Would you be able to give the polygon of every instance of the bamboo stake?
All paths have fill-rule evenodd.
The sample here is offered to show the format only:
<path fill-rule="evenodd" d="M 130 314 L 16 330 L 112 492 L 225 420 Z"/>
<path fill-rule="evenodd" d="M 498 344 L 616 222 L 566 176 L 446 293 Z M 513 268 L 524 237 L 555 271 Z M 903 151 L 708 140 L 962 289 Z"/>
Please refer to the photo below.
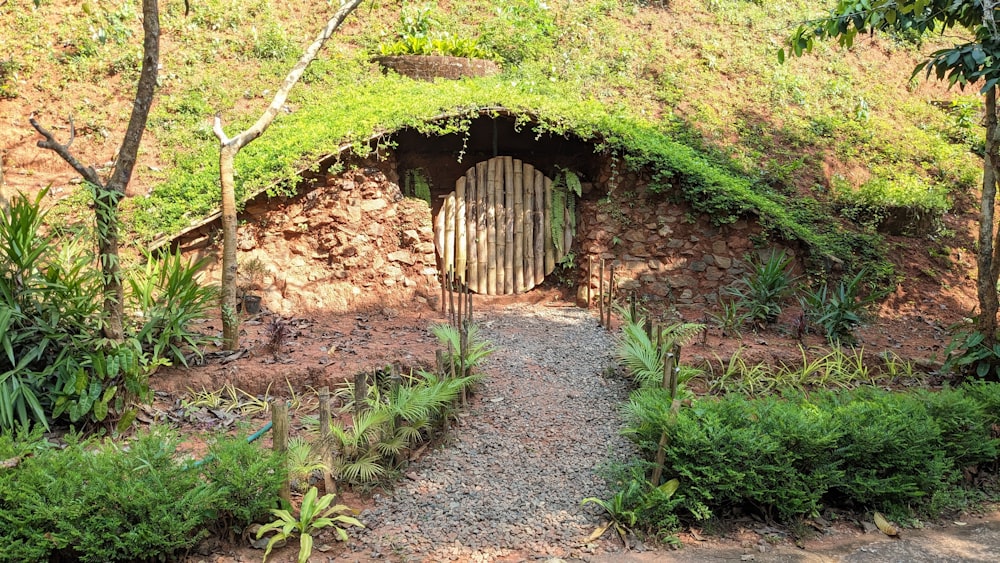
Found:
<path fill-rule="evenodd" d="M 477 215 L 478 291 L 481 295 L 488 295 L 487 265 L 488 261 L 488 244 L 487 213 L 486 206 L 488 198 L 487 194 L 488 168 L 488 162 L 479 162 L 476 167 L 477 193 Z"/>
<path fill-rule="evenodd" d="M 608 308 L 604 310 L 608 313 L 608 322 L 604 324 L 609 330 L 612 330 L 611 321 L 611 311 L 615 308 L 613 307 L 615 300 L 615 265 L 613 261 L 611 264 L 611 279 L 608 283 Z"/>
<path fill-rule="evenodd" d="M 514 214 L 514 235 L 513 239 L 514 249 L 513 257 L 514 285 L 514 292 L 519 294 L 524 291 L 525 284 L 523 266 L 524 240 L 524 223 L 523 218 L 524 200 L 524 191 L 523 187 L 524 171 L 527 166 L 519 160 L 514 160 Z"/>
<path fill-rule="evenodd" d="M 504 169 L 504 225 L 505 242 L 504 251 L 504 268 L 505 272 L 504 287 L 504 294 L 509 295 L 514 294 L 514 274 L 513 270 L 514 256 L 514 162 L 511 156 L 503 157 Z"/>
<path fill-rule="evenodd" d="M 441 294 L 440 309 L 444 316 L 447 318 L 448 313 L 447 311 L 446 288 L 446 279 L 447 275 L 444 269 L 439 269 L 440 275 Z"/>
<path fill-rule="evenodd" d="M 487 295 L 496 295 L 496 289 L 497 275 L 496 271 L 497 263 L 496 249 L 497 235 L 495 210 L 496 198 L 496 176 L 497 158 L 488 160 L 486 206 L 487 224 Z"/>
<path fill-rule="evenodd" d="M 676 358 L 672 353 L 668 353 L 664 359 L 664 371 L 662 385 L 664 389 L 669 389 L 671 400 L 671 407 L 668 419 L 668 428 L 674 424 L 681 404 L 677 398 L 677 379 Z M 669 444 L 669 436 L 666 428 L 662 432 L 658 445 L 651 482 L 654 488 L 659 486 L 665 460 L 665 452 L 666 448 Z"/>
<path fill-rule="evenodd" d="M 336 486 L 331 470 L 333 463 L 330 436 L 331 432 L 330 427 L 331 418 L 330 397 L 329 387 L 324 386 L 320 388 L 318 393 L 319 405 L 319 420 L 320 442 L 323 445 L 321 453 L 323 463 L 326 467 L 322 470 L 326 493 L 336 493 Z"/>
<path fill-rule="evenodd" d="M 272 441 L 274 451 L 282 454 L 287 452 L 288 446 L 289 423 L 288 408 L 287 403 L 283 400 L 272 400 L 271 407 L 273 436 Z M 286 477 L 282 483 L 279 492 L 279 497 L 286 502 L 290 502 L 290 484 Z"/>
<path fill-rule="evenodd" d="M 543 283 L 545 275 L 545 249 L 544 245 L 545 239 L 544 227 L 545 223 L 544 217 L 546 216 L 544 204 L 545 193 L 544 192 L 544 176 L 540 171 L 536 170 L 534 182 L 534 192 L 535 196 L 533 220 L 534 226 L 534 247 L 533 251 L 534 259 L 533 269 L 534 285 L 538 286 Z"/>
<path fill-rule="evenodd" d="M 534 180 L 536 172 L 532 165 L 525 164 L 523 176 L 524 191 L 523 200 L 524 225 L 523 230 L 523 237 L 524 251 L 522 267 L 524 271 L 524 284 L 526 292 L 534 287 L 534 245 L 533 241 L 535 237 L 533 216 L 534 212 Z"/>
<path fill-rule="evenodd" d="M 554 271 L 556 263 L 554 242 L 552 236 L 552 202 L 553 194 L 552 185 L 552 180 L 545 176 L 544 181 L 544 205 L 543 209 L 544 219 L 544 275 L 546 276 L 550 274 Z"/>
<path fill-rule="evenodd" d="M 587 277 L 586 288 L 587 304 L 586 306 L 588 310 L 591 306 L 592 292 L 592 281 L 593 259 L 592 255 L 588 254 Z M 548 260 L 548 254 L 546 258 Z"/>
<path fill-rule="evenodd" d="M 475 167 L 470 167 L 465 174 L 466 181 L 467 215 L 466 219 L 467 237 L 467 283 L 474 291 L 478 291 L 478 231 L 477 227 L 478 199 L 477 183 Z"/>
<path fill-rule="evenodd" d="M 605 260 L 602 258 L 600 262 L 599 275 L 599 291 L 598 295 L 599 313 L 599 325 L 604 326 L 604 287 L 604 280 Z"/>
<path fill-rule="evenodd" d="M 456 187 L 455 191 L 456 197 L 455 238 L 456 236 L 455 249 L 455 272 L 458 280 L 463 284 L 466 282 L 467 262 L 467 243 L 466 200 L 466 180 L 464 176 L 456 180 Z"/>

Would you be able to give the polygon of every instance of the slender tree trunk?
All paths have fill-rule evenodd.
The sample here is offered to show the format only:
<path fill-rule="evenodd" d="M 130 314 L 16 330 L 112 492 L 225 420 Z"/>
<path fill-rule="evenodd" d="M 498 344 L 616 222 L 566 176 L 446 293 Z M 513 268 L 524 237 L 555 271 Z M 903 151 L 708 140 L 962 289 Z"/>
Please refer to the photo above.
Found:
<path fill-rule="evenodd" d="M 46 139 L 37 143 L 39 147 L 53 150 L 90 183 L 94 190 L 95 212 L 98 250 L 104 288 L 105 325 L 103 329 L 105 338 L 117 342 L 123 341 L 124 293 L 120 269 L 118 205 L 130 180 L 154 95 L 157 79 L 159 60 L 159 41 L 160 31 L 157 0 L 143 0 L 143 25 L 144 33 L 142 66 L 131 115 L 122 144 L 119 150 L 114 168 L 108 181 L 103 183 L 94 169 L 83 165 L 68 151 L 76 135 L 70 118 L 71 133 L 69 141 L 64 145 L 55 140 L 54 136 L 31 117 L 28 122 Z"/>
<path fill-rule="evenodd" d="M 263 134 L 273 121 L 283 106 L 291 90 L 328 39 L 350 13 L 359 6 L 362 0 L 349 0 L 343 4 L 331 18 L 312 44 L 308 47 L 281 84 L 268 108 L 250 128 L 232 138 L 226 136 L 219 115 L 215 118 L 213 130 L 220 142 L 220 187 L 222 194 L 223 259 L 222 294 L 221 301 L 224 350 L 235 350 L 239 344 L 239 319 L 235 312 L 236 300 L 236 239 L 237 227 L 234 172 L 235 157 L 242 148 Z"/>
<path fill-rule="evenodd" d="M 220 173 L 222 204 L 223 249 L 222 272 L 222 288 L 221 301 L 223 325 L 223 342 L 225 350 L 235 350 L 239 343 L 239 324 L 237 314 L 237 301 L 236 288 L 237 266 L 236 246 L 237 226 L 234 172 L 234 160 L 238 150 L 234 145 L 222 145 L 220 153 Z"/>
<path fill-rule="evenodd" d="M 986 121 L 986 152 L 984 160 L 984 178 L 981 199 L 977 288 L 980 311 L 977 329 L 986 336 L 985 342 L 991 346 L 995 342 L 998 306 L 997 282 L 1000 271 L 1000 260 L 997 255 L 998 245 L 994 245 L 995 229 L 995 206 L 997 183 L 997 165 L 1000 160 L 1000 143 L 998 137 L 998 122 L 996 98 L 996 87 L 987 92 L 985 97 Z"/>

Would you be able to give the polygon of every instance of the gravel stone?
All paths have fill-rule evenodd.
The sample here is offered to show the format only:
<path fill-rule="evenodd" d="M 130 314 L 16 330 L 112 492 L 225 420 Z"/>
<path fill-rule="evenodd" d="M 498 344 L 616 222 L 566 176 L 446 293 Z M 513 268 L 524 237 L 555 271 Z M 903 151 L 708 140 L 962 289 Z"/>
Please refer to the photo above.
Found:
<path fill-rule="evenodd" d="M 611 540 L 585 546 L 584 541 L 602 520 L 599 508 L 580 505 L 581 499 L 592 496 L 606 498 L 611 494 L 598 470 L 609 461 L 621 462 L 635 454 L 633 445 L 619 433 L 623 425 L 618 408 L 629 392 L 625 380 L 605 376 L 613 371 L 613 339 L 589 311 L 571 307 L 512 305 L 477 318 L 482 337 L 490 341 L 496 349 L 480 369 L 487 375 L 460 421 L 441 446 L 407 468 L 406 478 L 398 482 L 392 495 L 378 497 L 374 508 L 362 516 L 367 528 L 354 533 L 357 551 L 396 554 L 405 559 L 491 561 L 501 557 L 573 559 L 614 550 Z"/>

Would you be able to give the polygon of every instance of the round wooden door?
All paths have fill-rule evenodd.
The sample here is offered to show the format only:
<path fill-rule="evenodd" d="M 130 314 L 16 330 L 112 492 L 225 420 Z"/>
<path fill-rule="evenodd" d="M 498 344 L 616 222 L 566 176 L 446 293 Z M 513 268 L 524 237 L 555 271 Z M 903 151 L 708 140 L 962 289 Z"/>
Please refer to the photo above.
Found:
<path fill-rule="evenodd" d="M 567 196 L 565 190 L 553 190 L 553 181 L 531 165 L 508 156 L 498 156 L 469 168 L 464 176 L 457 179 L 455 190 L 447 195 L 435 219 L 435 243 L 442 271 L 454 274 L 455 278 L 474 292 L 487 295 L 500 295 L 522 293 L 542 283 L 546 275 L 550 274 L 571 246 L 573 239 L 571 195 Z M 553 222 L 554 213 L 564 220 Z"/>

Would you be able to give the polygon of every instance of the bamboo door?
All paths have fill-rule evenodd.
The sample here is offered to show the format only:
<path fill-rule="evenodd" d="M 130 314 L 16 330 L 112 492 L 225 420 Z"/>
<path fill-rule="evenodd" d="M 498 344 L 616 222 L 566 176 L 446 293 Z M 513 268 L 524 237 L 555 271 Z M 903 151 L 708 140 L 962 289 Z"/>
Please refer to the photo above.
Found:
<path fill-rule="evenodd" d="M 561 233 L 553 233 L 553 182 L 531 165 L 505 155 L 481 162 L 467 170 L 466 174 L 457 180 L 455 190 L 446 196 L 435 221 L 435 244 L 443 272 L 454 271 L 458 280 L 474 292 L 486 295 L 500 295 L 521 293 L 540 285 L 564 256 L 573 242 L 572 221 L 556 221 L 562 228 Z M 555 210 L 562 218 L 573 212 L 569 205 L 563 203 L 563 209 Z M 569 202 L 570 196 L 555 199 L 560 202 Z"/>

